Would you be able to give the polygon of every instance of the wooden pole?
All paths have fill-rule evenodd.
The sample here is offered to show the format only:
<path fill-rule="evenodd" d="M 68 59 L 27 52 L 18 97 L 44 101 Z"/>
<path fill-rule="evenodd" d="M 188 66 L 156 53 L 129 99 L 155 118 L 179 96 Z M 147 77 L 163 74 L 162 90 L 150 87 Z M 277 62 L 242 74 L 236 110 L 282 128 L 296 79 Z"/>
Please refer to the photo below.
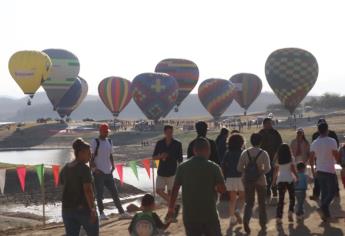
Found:
<path fill-rule="evenodd" d="M 153 190 L 153 196 L 156 197 L 155 184 L 155 179 L 154 168 L 155 162 L 153 158 L 152 159 L 152 176 Z"/>
<path fill-rule="evenodd" d="M 41 187 L 42 195 L 42 200 L 43 208 L 42 206 L 43 214 L 43 223 L 44 227 L 46 224 L 46 220 L 45 207 L 45 179 L 43 174 L 42 179 L 42 183 Z"/>

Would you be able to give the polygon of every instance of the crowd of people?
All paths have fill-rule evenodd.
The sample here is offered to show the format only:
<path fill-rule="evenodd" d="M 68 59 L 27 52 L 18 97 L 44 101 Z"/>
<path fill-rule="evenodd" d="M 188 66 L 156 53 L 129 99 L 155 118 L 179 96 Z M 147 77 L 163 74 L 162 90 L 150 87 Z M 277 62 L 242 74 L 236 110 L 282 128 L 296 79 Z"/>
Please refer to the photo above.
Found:
<path fill-rule="evenodd" d="M 112 142 L 107 137 L 109 132 L 107 124 L 100 127 L 100 136 L 92 141 L 91 145 L 79 138 L 73 143 L 76 159 L 65 166 L 61 172 L 61 179 L 64 186 L 62 204 L 62 213 L 67 235 L 78 235 L 82 225 L 88 235 L 98 235 L 98 218 L 94 198 L 94 188 L 100 221 L 108 219 L 104 213 L 103 198 L 104 186 L 109 190 L 122 219 L 133 218 L 129 228 L 130 235 L 154 235 L 167 229 L 171 223 L 175 223 L 181 207 L 177 200 L 181 188 L 182 190 L 183 221 L 186 235 L 191 236 L 215 236 L 222 235 L 217 206 L 219 195 L 227 196 L 230 228 L 237 224 L 243 224 L 243 229 L 249 235 L 251 231 L 250 222 L 255 204 L 255 195 L 257 195 L 260 229 L 265 232 L 268 220 L 266 205 L 272 205 L 276 199 L 276 224 L 282 224 L 285 195 L 289 196 L 288 218 L 289 222 L 304 220 L 304 208 L 309 181 L 314 181 L 314 189 L 310 200 L 319 201 L 320 208 L 318 212 L 323 222 L 328 222 L 332 219 L 329 207 L 335 197 L 339 197 L 339 186 L 335 167 L 335 163 L 344 166 L 344 147 L 339 148 L 339 142 L 334 131 L 329 130 L 326 120 L 320 119 L 317 124 L 317 131 L 312 138 L 313 142 L 309 144 L 302 128 L 297 129 L 295 139 L 289 144 L 284 143 L 280 134 L 273 126 L 273 122 L 269 117 L 263 120 L 263 128 L 250 136 L 250 145 L 246 146 L 246 141 L 239 131 L 223 128 L 215 141 L 207 138 L 208 124 L 200 120 L 195 124 L 196 138 L 190 142 L 187 151 L 187 160 L 183 161 L 182 143 L 174 138 L 174 126 L 164 125 L 164 137 L 157 142 L 153 154 L 153 160 L 161 160 L 157 171 L 156 192 L 168 205 L 168 212 L 163 222 L 154 211 L 155 201 L 153 195 L 147 194 L 142 198 L 141 211 L 133 217 L 122 208 L 112 174 L 114 170 L 114 161 L 112 155 Z M 311 165 L 311 176 L 306 171 L 307 165 Z"/>

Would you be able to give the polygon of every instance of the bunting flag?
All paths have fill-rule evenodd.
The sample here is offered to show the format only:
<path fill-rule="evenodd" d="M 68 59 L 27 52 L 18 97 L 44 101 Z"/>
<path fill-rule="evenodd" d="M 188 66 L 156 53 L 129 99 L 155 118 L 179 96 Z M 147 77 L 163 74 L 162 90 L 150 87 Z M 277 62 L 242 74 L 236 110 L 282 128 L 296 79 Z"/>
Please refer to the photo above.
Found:
<path fill-rule="evenodd" d="M 123 180 L 123 164 L 116 164 L 116 169 L 119 176 L 121 185 L 123 185 L 124 181 Z"/>
<path fill-rule="evenodd" d="M 145 159 L 147 160 L 142 160 L 142 163 L 147 172 L 147 173 L 149 177 L 150 179 L 151 177 L 151 171 L 150 173 L 151 165 L 151 160 L 149 159 Z"/>
<path fill-rule="evenodd" d="M 21 187 L 21 188 L 24 193 L 25 189 L 25 185 L 26 171 L 26 167 L 24 166 L 20 167 L 18 167 L 16 168 L 17 172 L 17 173 Z"/>
<path fill-rule="evenodd" d="M 44 180 L 44 164 L 39 164 L 41 165 L 36 165 L 35 167 L 36 171 L 39 181 L 39 182 L 42 187 L 42 183 Z"/>
<path fill-rule="evenodd" d="M 155 160 L 155 164 L 157 169 L 158 169 L 160 161 L 161 160 Z"/>
<path fill-rule="evenodd" d="M 59 183 L 59 172 L 60 166 L 58 165 L 53 165 L 52 168 L 54 179 L 54 183 L 56 188 L 57 187 Z"/>
<path fill-rule="evenodd" d="M 132 170 L 137 179 L 138 180 L 139 180 L 138 175 L 137 165 L 136 161 L 130 161 L 129 163 L 130 167 Z"/>
<path fill-rule="evenodd" d="M 0 191 L 3 195 L 4 193 L 5 184 L 6 176 L 6 169 L 0 169 Z"/>

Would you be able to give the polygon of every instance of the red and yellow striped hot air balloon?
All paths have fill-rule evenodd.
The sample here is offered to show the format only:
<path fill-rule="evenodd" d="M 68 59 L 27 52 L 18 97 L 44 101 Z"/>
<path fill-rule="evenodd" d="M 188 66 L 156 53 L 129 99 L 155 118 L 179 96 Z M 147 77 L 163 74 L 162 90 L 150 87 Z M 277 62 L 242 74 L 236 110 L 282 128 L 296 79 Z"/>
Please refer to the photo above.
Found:
<path fill-rule="evenodd" d="M 127 106 L 131 99 L 131 94 L 130 90 L 131 82 L 123 78 L 119 77 L 108 77 L 101 81 L 98 88 L 99 94 L 100 97 L 104 104 L 112 113 L 115 118 L 119 115 L 122 110 Z"/>

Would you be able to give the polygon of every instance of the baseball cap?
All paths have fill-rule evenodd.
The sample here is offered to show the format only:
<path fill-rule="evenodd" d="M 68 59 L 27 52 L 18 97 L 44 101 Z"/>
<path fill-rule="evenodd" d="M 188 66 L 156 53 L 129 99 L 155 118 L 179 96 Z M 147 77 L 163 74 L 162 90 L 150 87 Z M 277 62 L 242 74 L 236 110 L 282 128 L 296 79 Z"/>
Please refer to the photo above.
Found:
<path fill-rule="evenodd" d="M 304 129 L 302 128 L 298 128 L 296 132 L 299 133 L 300 132 L 304 133 Z"/>
<path fill-rule="evenodd" d="M 99 128 L 99 131 L 102 132 L 110 132 L 110 130 L 108 124 L 101 124 Z"/>
<path fill-rule="evenodd" d="M 317 123 L 317 125 L 323 124 L 327 124 L 326 120 L 324 118 L 320 118 Z"/>

